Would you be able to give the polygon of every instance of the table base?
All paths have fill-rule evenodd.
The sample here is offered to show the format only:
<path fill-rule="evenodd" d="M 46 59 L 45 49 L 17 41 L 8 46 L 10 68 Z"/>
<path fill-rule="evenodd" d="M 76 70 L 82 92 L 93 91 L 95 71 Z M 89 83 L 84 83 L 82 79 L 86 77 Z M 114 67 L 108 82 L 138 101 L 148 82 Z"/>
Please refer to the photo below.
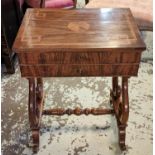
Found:
<path fill-rule="evenodd" d="M 121 87 L 118 82 L 118 77 L 112 77 L 112 89 L 110 92 L 110 103 L 113 107 L 113 109 L 108 109 L 96 108 L 88 109 L 90 108 L 82 109 L 78 108 L 72 109 L 68 109 L 66 110 L 61 108 L 57 109 L 51 109 L 43 110 L 44 103 L 43 82 L 42 78 L 28 78 L 29 84 L 29 105 L 28 103 L 29 119 L 30 126 L 32 133 L 32 146 L 31 144 L 34 153 L 38 152 L 39 146 L 39 140 L 40 134 L 39 136 L 40 128 L 40 123 L 42 115 L 63 115 L 67 114 L 69 115 L 74 114 L 78 116 L 83 114 L 87 115 L 91 114 L 94 115 L 115 114 L 118 128 L 119 144 L 121 150 L 126 150 L 125 142 L 127 121 L 129 114 L 129 109 L 128 88 L 128 77 L 122 77 L 122 82 Z"/>

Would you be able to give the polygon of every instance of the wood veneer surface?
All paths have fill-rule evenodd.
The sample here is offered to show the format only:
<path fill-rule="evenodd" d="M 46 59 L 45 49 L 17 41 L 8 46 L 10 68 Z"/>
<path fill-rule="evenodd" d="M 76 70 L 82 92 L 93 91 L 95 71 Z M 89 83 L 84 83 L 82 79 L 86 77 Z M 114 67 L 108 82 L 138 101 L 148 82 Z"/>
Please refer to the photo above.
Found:
<path fill-rule="evenodd" d="M 77 10 L 45 9 L 28 9 L 16 39 L 13 49 L 17 52 L 33 52 L 36 48 L 35 52 L 44 51 L 53 51 L 59 52 L 66 51 L 70 51 L 74 52 L 79 51 L 93 51 L 114 49 L 133 48 L 144 49 L 145 45 L 140 35 L 139 31 L 132 15 L 130 9 L 123 9 L 106 8 L 102 9 L 81 9 Z"/>

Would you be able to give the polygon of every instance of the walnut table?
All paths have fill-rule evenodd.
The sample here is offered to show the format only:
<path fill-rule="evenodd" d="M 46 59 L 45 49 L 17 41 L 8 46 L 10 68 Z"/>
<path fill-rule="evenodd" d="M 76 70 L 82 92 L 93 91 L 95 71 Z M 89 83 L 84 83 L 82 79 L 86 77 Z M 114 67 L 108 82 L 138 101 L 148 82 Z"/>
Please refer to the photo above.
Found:
<path fill-rule="evenodd" d="M 62 115 L 66 114 L 70 115 L 72 114 L 79 115 L 83 114 L 87 115 L 91 114 L 95 115 L 112 114 L 116 116 L 119 134 L 119 143 L 121 150 L 125 150 L 125 131 L 129 114 L 128 83 L 128 78 L 132 76 L 137 76 L 142 51 L 145 49 L 145 45 L 140 35 L 139 31 L 130 10 L 131 9 L 111 8 L 101 9 L 89 9 L 71 10 L 49 9 L 28 9 L 26 13 L 12 49 L 18 54 L 21 73 L 21 76 L 27 78 L 29 82 L 29 103 L 28 103 L 30 127 L 32 131 L 33 147 L 33 151 L 37 152 L 39 145 L 39 133 L 41 117 L 43 115 Z M 112 77 L 112 89 L 110 92 L 111 103 L 113 108 L 111 109 L 94 108 L 90 109 L 82 109 L 78 108 L 72 109 L 51 109 L 43 110 L 43 83 L 42 78 L 47 77 L 73 77 L 73 76 L 77 77 L 90 76 L 108 76 Z M 122 81 L 120 85 L 117 77 L 121 77 Z"/>

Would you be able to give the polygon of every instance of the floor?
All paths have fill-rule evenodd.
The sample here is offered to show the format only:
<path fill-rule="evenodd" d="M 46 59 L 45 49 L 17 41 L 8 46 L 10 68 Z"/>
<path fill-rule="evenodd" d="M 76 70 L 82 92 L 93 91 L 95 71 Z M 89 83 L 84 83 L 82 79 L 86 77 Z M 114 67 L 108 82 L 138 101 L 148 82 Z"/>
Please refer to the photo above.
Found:
<path fill-rule="evenodd" d="M 129 82 L 130 113 L 127 130 L 127 138 L 126 142 L 127 146 L 127 151 L 123 152 L 119 151 L 118 143 L 117 128 L 114 116 L 109 115 L 101 116 L 65 116 L 54 116 L 48 117 L 44 116 L 42 120 L 41 131 L 41 143 L 38 155 L 139 155 L 153 155 L 153 139 L 152 126 L 153 120 L 152 116 L 153 110 L 152 102 L 153 98 L 153 74 L 152 51 L 152 32 L 144 32 L 142 35 L 147 45 L 147 51 L 144 52 L 140 66 L 138 77 L 132 77 Z M 2 94 L 1 98 L 2 100 L 2 143 L 2 155 L 32 155 L 31 149 L 28 147 L 28 141 L 30 136 L 27 111 L 27 104 L 28 100 L 27 96 L 28 92 L 28 85 L 27 80 L 20 77 L 20 71 L 17 63 L 16 73 L 12 75 L 7 75 L 2 73 L 2 80 L 1 84 Z M 46 107 L 63 107 L 68 108 L 79 107 L 83 108 L 88 107 L 109 107 L 109 90 L 111 86 L 111 79 L 99 77 L 93 78 L 58 78 L 44 79 L 44 88 L 46 92 Z"/>

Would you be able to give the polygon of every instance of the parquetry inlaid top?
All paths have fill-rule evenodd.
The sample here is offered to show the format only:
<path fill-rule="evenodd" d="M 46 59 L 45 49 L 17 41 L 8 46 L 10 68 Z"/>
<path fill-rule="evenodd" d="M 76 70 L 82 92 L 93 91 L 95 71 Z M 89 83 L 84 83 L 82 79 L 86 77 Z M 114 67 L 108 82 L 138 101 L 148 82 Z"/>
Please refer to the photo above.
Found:
<path fill-rule="evenodd" d="M 42 50 L 46 51 L 50 50 L 54 51 L 73 50 L 73 49 L 78 50 L 83 49 L 81 50 L 108 49 L 113 49 L 131 48 L 135 48 L 144 49 L 145 45 L 141 39 L 139 31 L 132 15 L 130 9 L 119 9 L 106 8 L 102 9 L 86 9 L 72 10 L 50 9 L 28 9 L 24 18 L 18 34 L 15 41 L 13 48 L 16 53 L 24 51 L 28 52 L 33 50 L 38 51 Z"/>

